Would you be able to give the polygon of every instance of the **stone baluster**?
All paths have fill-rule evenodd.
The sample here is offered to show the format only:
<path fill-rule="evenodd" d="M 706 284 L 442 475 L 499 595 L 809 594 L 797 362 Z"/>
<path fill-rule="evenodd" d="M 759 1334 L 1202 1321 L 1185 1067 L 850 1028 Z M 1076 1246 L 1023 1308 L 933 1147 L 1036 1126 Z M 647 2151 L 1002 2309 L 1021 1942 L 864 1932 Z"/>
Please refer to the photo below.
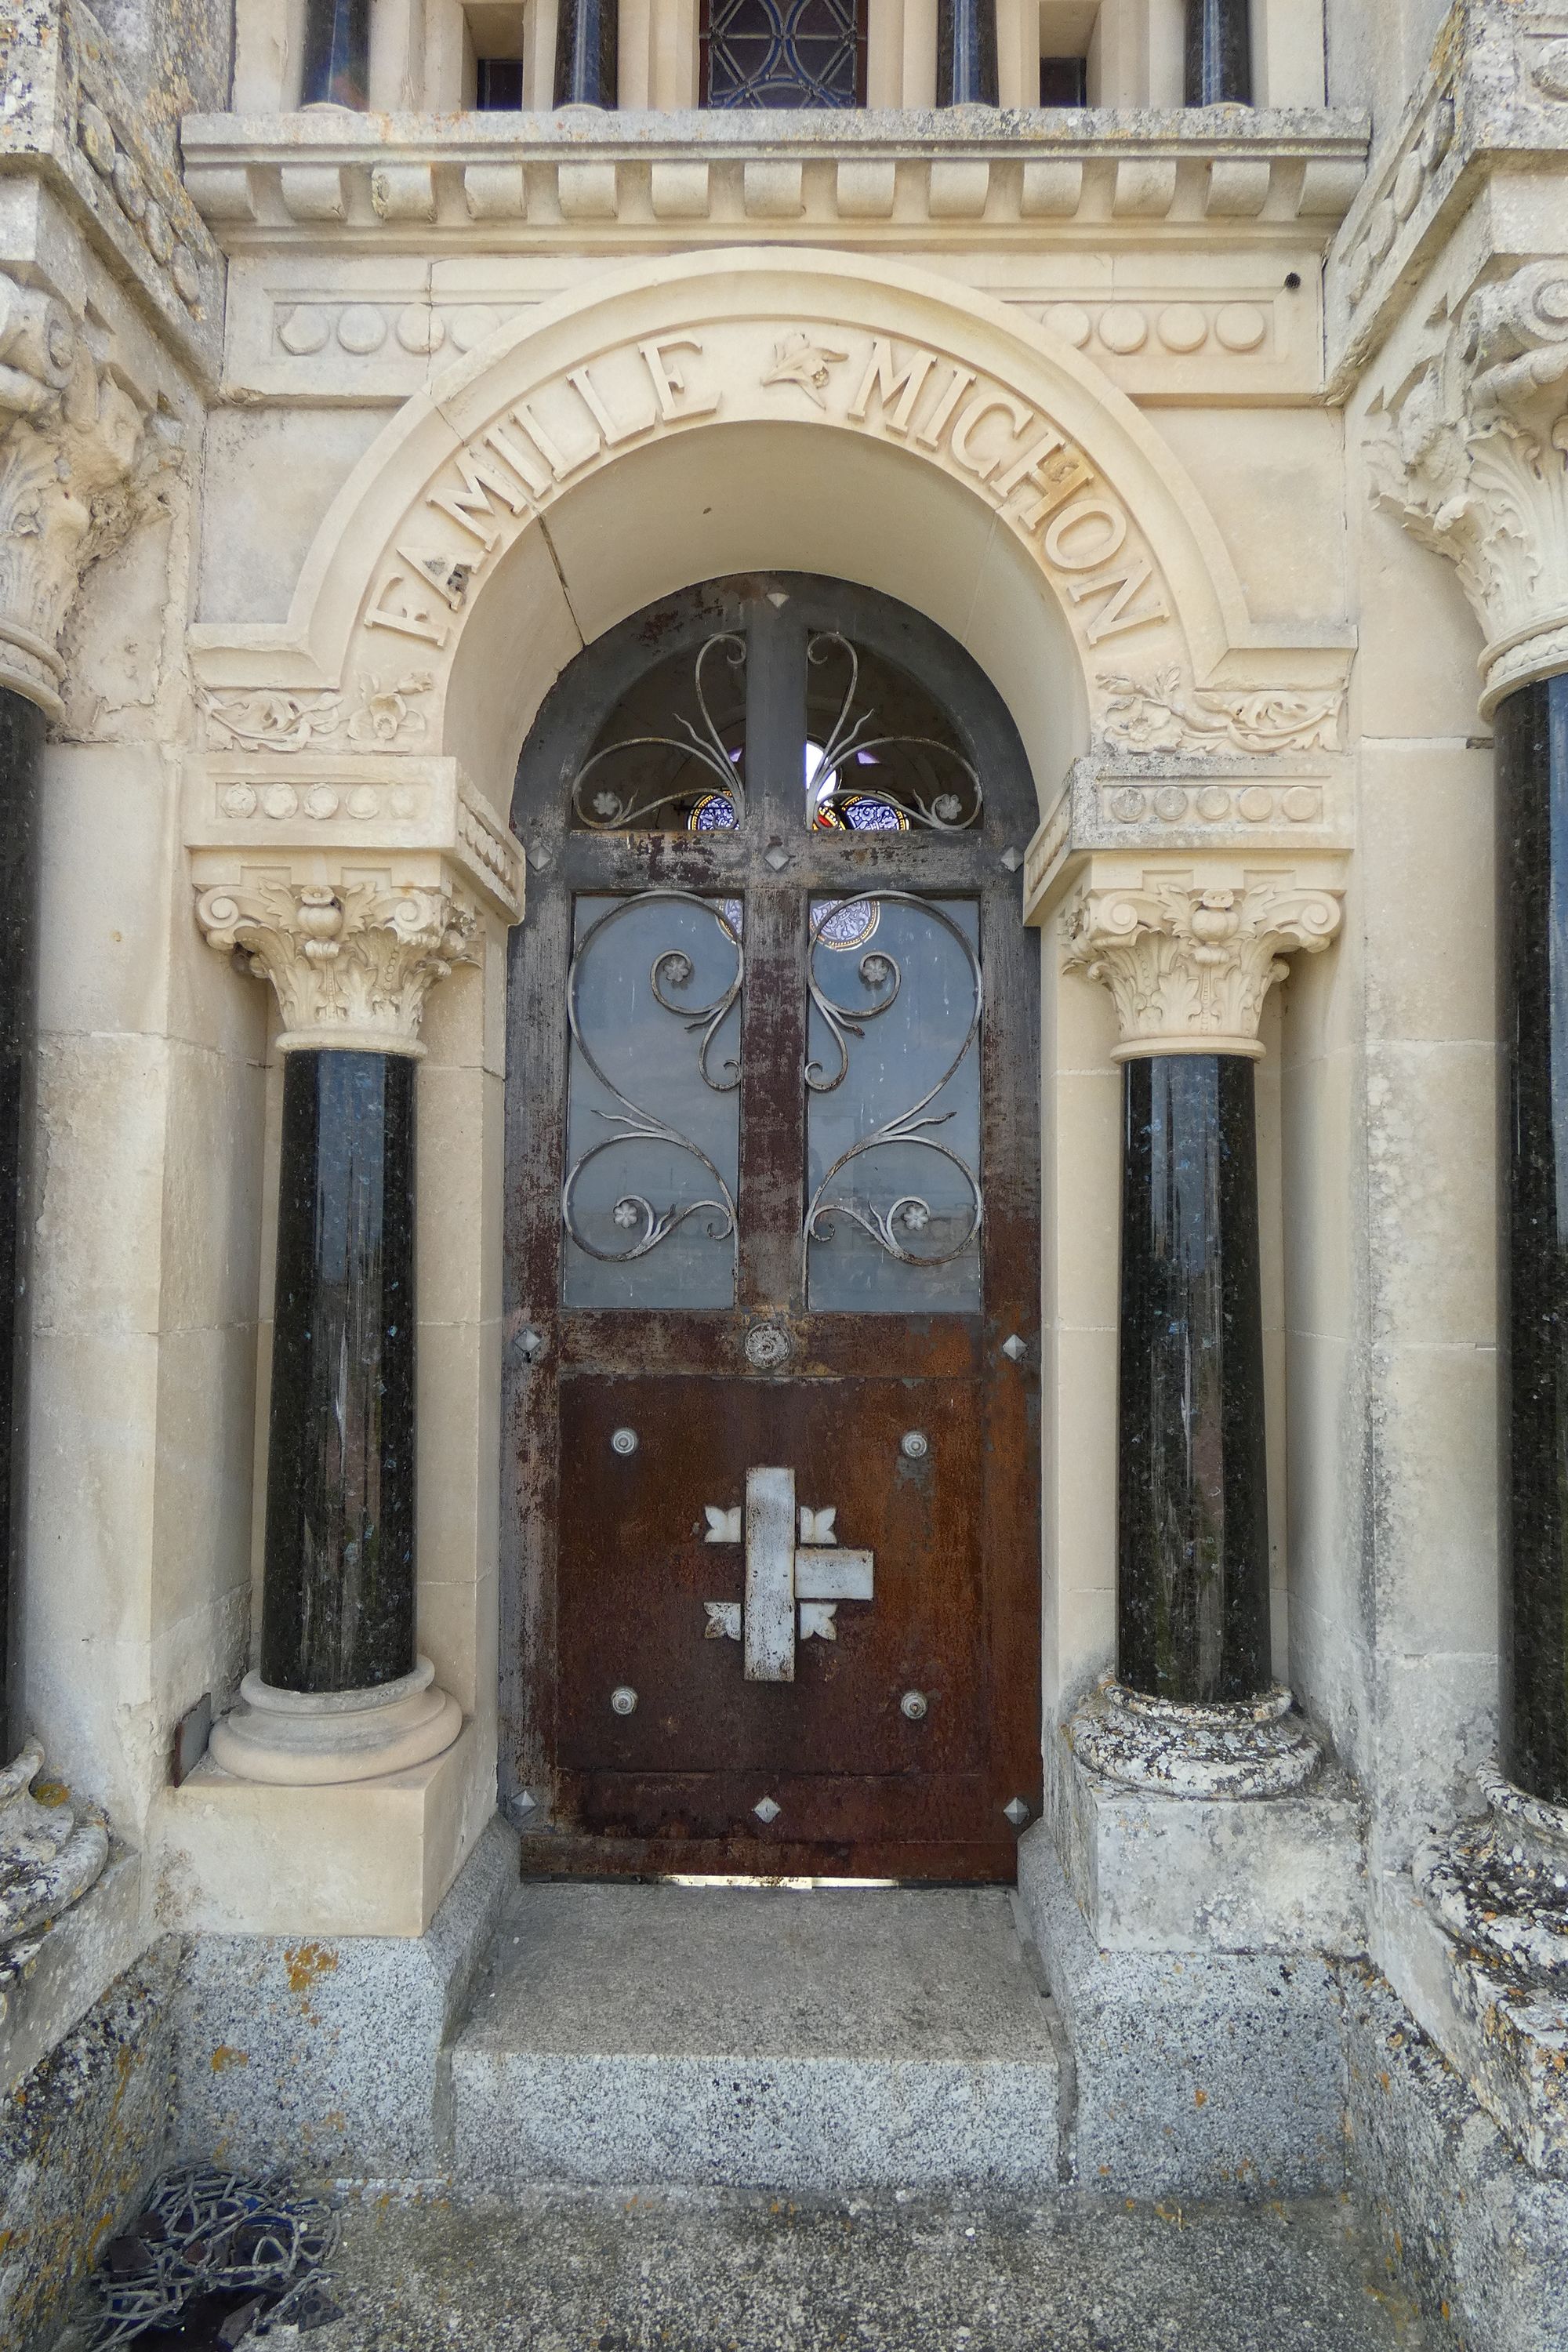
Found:
<path fill-rule="evenodd" d="M 455 891 L 362 877 L 309 885 L 265 876 L 203 890 L 196 911 L 210 944 L 224 952 L 244 950 L 257 976 L 270 979 L 282 1009 L 283 1094 L 259 1671 L 245 1676 L 237 1706 L 214 1727 L 210 1752 L 224 1770 L 255 1780 L 303 1785 L 360 1780 L 430 1760 L 458 1738 L 461 1712 L 416 1648 L 416 1078 L 420 1016 L 430 987 L 472 950 L 476 914 Z"/>
<path fill-rule="evenodd" d="M 333 105 L 363 110 L 369 103 L 370 0 L 306 0 L 301 106 Z"/>
<path fill-rule="evenodd" d="M 999 90 L 995 0 L 938 0 L 937 102 L 940 107 L 971 104 L 997 105 Z"/>
<path fill-rule="evenodd" d="M 48 293 L 0 273 L 0 1564 L 4 1583 L 0 1667 L 0 1967 L 92 1884 L 108 1853 L 102 1819 L 79 1811 L 52 1787 L 45 1802 L 33 1793 L 44 1750 L 29 1732 L 20 1675 L 19 1638 L 26 1546 L 29 1236 L 33 1164 L 41 766 L 47 720 L 59 715 L 64 666 L 55 647 L 88 558 L 115 530 L 122 510 L 115 496 L 129 477 L 142 435 L 142 416 L 132 399 L 99 367 L 68 310 Z"/>
<path fill-rule="evenodd" d="M 1501 1698 L 1500 1758 L 1479 1775 L 1490 1813 L 1426 1861 L 1422 1875 L 1436 1910 L 1464 1943 L 1509 1972 L 1568 1986 L 1568 1937 L 1562 1891 L 1568 1871 L 1568 1505 L 1561 1475 L 1568 1432 L 1568 984 L 1563 949 L 1568 931 L 1568 258 L 1532 262 L 1475 293 L 1452 321 L 1430 363 L 1378 419 L 1369 454 L 1378 494 L 1424 543 L 1452 560 L 1484 633 L 1480 709 L 1494 721 L 1496 793 L 1500 1089 L 1499 1499 Z"/>
<path fill-rule="evenodd" d="M 1185 1794 L 1272 1794 L 1302 1784 L 1318 1764 L 1319 1748 L 1271 1673 L 1268 1538 L 1254 1077 L 1262 1003 L 1289 950 L 1324 948 L 1339 925 L 1338 898 L 1284 875 L 1226 888 L 1161 872 L 1123 886 L 1082 888 L 1063 911 L 1067 962 L 1110 986 L 1120 1020 L 1123 1092 L 1119 1353 L 1116 1673 L 1071 1730 L 1082 1760 L 1117 1780 Z"/>
<path fill-rule="evenodd" d="M 554 100 L 557 106 L 572 103 L 614 109 L 617 102 L 618 60 L 618 0 L 558 0 Z"/>
<path fill-rule="evenodd" d="M 1186 0 L 1184 36 L 1184 103 L 1191 107 L 1225 103 L 1251 105 L 1253 98 L 1249 0 Z"/>

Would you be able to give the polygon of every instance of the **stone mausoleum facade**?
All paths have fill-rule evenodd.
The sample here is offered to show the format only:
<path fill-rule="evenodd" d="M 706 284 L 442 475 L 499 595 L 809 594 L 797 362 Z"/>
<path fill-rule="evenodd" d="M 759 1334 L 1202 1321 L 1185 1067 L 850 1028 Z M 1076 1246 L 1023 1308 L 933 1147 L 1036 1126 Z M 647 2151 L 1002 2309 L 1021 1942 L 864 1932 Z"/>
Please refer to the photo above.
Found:
<path fill-rule="evenodd" d="M 1568 13 L 1498 0 L 15 0 L 0 18 L 0 1369 L 6 1716 L 0 1752 L 0 2336 L 44 2344 L 96 2241 L 162 2163 L 204 2153 L 361 2179 L 992 2183 L 1198 2198 L 1346 2189 L 1374 2215 L 1438 2342 L 1540 2352 L 1568 2339 Z M 633 2092 L 608 2054 L 475 2021 L 471 1994 L 520 1899 L 546 1905 L 564 1975 L 593 1902 L 711 1877 L 862 1882 L 840 1912 L 846 1971 L 881 1883 L 1005 1890 L 1047 1991 L 1035 2040 L 937 2061 L 910 2025 L 896 2130 L 876 2054 L 718 2044 L 754 2093 L 741 2116 L 651 2017 Z"/>

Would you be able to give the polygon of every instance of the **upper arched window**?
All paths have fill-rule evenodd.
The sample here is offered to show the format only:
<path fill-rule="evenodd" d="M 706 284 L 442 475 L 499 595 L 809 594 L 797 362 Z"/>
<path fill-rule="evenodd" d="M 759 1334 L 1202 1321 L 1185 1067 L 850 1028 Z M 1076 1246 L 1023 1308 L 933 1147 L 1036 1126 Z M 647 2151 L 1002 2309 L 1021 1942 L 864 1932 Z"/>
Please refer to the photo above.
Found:
<path fill-rule="evenodd" d="M 715 109 L 787 108 L 852 108 L 866 104 L 867 34 L 865 0 L 702 0 L 700 44 L 701 103 Z"/>

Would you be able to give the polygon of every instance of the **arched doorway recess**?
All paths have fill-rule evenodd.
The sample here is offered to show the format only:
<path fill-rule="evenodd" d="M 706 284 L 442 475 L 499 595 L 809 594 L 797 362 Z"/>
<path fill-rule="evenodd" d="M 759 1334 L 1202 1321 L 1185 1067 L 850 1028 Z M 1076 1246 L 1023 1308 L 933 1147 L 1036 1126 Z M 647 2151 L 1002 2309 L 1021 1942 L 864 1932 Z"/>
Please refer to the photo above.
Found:
<path fill-rule="evenodd" d="M 539 1854 L 563 1867 L 1011 1879 L 1016 1807 L 1039 1805 L 1037 1452 L 1038 1195 L 1037 940 L 1019 922 L 1016 845 L 1034 824 L 1035 790 L 1013 720 L 971 657 L 933 625 L 878 593 L 797 573 L 746 574 L 679 593 L 610 631 L 564 669 L 521 756 L 512 819 L 532 863 L 530 919 L 512 940 L 508 1057 L 506 1574 L 511 1600 L 502 1634 L 502 1780 L 550 1800 Z"/>

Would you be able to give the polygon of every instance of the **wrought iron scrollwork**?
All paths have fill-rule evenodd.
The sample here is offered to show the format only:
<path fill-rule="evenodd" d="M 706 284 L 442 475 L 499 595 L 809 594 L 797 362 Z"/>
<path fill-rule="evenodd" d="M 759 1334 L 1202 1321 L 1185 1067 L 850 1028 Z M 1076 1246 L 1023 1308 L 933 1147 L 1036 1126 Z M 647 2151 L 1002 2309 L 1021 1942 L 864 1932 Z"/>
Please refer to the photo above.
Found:
<path fill-rule="evenodd" d="M 722 647 L 731 667 L 739 669 L 746 660 L 745 640 L 732 633 L 720 633 L 704 641 L 697 655 L 692 677 L 700 725 L 678 713 L 675 722 L 684 735 L 642 734 L 595 749 L 574 778 L 570 797 L 574 814 L 588 829 L 603 832 L 629 829 L 654 814 L 673 797 L 674 774 L 666 777 L 657 788 L 635 784 L 622 793 L 602 779 L 595 789 L 590 789 L 595 776 L 612 758 L 633 751 L 674 751 L 685 760 L 695 760 L 708 773 L 707 791 L 721 790 L 733 801 L 737 823 L 744 807 L 743 761 L 728 749 L 710 709 L 704 677 L 705 665 L 716 648 Z"/>
<path fill-rule="evenodd" d="M 960 926 L 936 904 L 910 894 L 887 891 L 863 894 L 868 903 L 879 908 L 897 905 L 913 909 L 949 934 L 962 952 L 973 992 L 969 1016 L 962 1036 L 934 1082 L 907 1108 L 855 1140 L 829 1167 L 812 1196 L 805 1218 L 805 1243 L 831 1241 L 834 1217 L 844 1216 L 860 1227 L 889 1255 L 906 1265 L 927 1267 L 945 1265 L 966 1250 L 979 1232 L 984 1210 L 980 1178 L 957 1151 L 931 1133 L 956 1114 L 930 1108 L 975 1045 L 982 1015 L 983 982 L 976 949 Z M 950 1245 L 936 1252 L 914 1246 L 916 1237 L 929 1230 L 933 1214 L 931 1200 L 916 1192 L 902 1192 L 884 1209 L 861 1205 L 830 1189 L 850 1163 L 893 1145 L 907 1145 L 936 1155 L 959 1172 L 970 1200 L 965 1227 Z M 862 954 L 857 969 L 870 1000 L 862 1006 L 846 1006 L 828 995 L 816 976 L 816 957 L 838 901 L 814 913 L 805 966 L 811 1002 L 822 1017 L 837 1053 L 837 1066 L 830 1071 L 814 1058 L 805 1065 L 805 1082 L 811 1092 L 828 1093 L 844 1083 L 850 1066 L 849 1037 L 864 1037 L 867 1024 L 885 1014 L 899 998 L 904 978 L 897 957 L 882 947 Z"/>
<path fill-rule="evenodd" d="M 610 1078 L 592 1050 L 583 1026 L 579 987 L 585 959 L 611 928 L 633 912 L 658 903 L 690 906 L 710 918 L 736 959 L 733 976 L 722 992 L 702 1005 L 679 1001 L 695 975 L 691 957 L 681 948 L 664 949 L 652 961 L 649 983 L 655 1002 L 700 1038 L 696 1059 L 702 1082 L 716 1093 L 732 1092 L 741 1085 L 739 1055 L 712 1064 L 719 1030 L 742 994 L 744 950 L 721 904 L 687 891 L 657 887 L 619 901 L 589 927 L 575 948 L 567 979 L 567 1012 L 573 1045 L 586 1069 L 623 1108 L 620 1111 L 595 1109 L 593 1115 L 616 1129 L 591 1145 L 570 1164 L 562 1191 L 562 1219 L 568 1236 L 584 1253 L 605 1263 L 626 1264 L 645 1256 L 690 1218 L 707 1211 L 721 1221 L 709 1225 L 710 1239 L 735 1243 L 738 1224 L 734 1198 L 719 1168 L 700 1145 L 658 1115 L 636 1102 Z M 648 1142 L 668 1144 L 695 1160 L 711 1179 L 718 1194 L 658 1210 L 645 1194 L 630 1189 L 619 1195 L 608 1213 L 616 1228 L 629 1236 L 622 1246 L 602 1246 L 585 1233 L 578 1219 L 574 1199 L 584 1171 L 609 1151 Z"/>
<path fill-rule="evenodd" d="M 867 798 L 886 803 L 908 820 L 939 833 L 964 832 L 980 822 L 984 799 L 978 772 L 954 747 L 931 737 L 867 732 L 876 725 L 877 712 L 871 709 L 853 715 L 859 677 L 859 658 L 852 643 L 836 630 L 813 635 L 807 648 L 809 663 L 819 667 L 840 654 L 847 660 L 849 676 L 840 706 L 816 772 L 816 805 L 822 811 L 840 810 Z M 845 772 L 860 754 L 898 750 L 909 754 L 909 768 L 924 771 L 924 791 L 910 782 L 896 789 L 880 778 L 871 784 Z"/>

